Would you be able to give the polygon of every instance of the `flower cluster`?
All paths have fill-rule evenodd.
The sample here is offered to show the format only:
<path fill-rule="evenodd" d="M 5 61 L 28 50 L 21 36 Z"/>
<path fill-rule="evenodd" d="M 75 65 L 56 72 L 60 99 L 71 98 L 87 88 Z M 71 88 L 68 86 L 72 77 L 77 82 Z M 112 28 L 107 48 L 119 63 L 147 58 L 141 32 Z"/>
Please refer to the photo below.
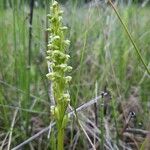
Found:
<path fill-rule="evenodd" d="M 53 88 L 53 92 L 56 105 L 51 107 L 51 112 L 55 119 L 57 124 L 58 128 L 63 128 L 66 126 L 67 118 L 68 118 L 66 114 L 65 113 L 67 109 L 68 105 L 70 101 L 70 96 L 67 89 L 68 89 L 68 83 L 71 79 L 71 76 L 66 76 L 66 72 L 72 71 L 72 67 L 67 65 L 68 60 L 70 57 L 69 55 L 65 54 L 66 50 L 71 42 L 69 40 L 65 39 L 65 31 L 67 30 L 67 26 L 63 26 L 62 19 L 63 10 L 62 12 L 57 2 L 55 0 L 50 8 L 50 10 L 51 14 L 48 15 L 50 26 L 47 30 L 49 33 L 49 41 L 48 46 L 47 57 L 46 57 L 50 64 L 51 72 L 50 72 L 45 76 L 52 81 Z"/>

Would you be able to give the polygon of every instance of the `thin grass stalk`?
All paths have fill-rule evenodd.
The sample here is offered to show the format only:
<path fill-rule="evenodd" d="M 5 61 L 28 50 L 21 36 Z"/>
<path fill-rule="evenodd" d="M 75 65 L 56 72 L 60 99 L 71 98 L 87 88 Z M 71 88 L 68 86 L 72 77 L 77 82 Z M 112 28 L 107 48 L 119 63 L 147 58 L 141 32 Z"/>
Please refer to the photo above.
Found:
<path fill-rule="evenodd" d="M 93 150 L 97 150 L 96 149 L 89 136 L 88 135 L 81 122 L 79 121 L 80 128 L 81 128 L 86 137 L 89 142 L 89 143 L 92 147 Z"/>
<path fill-rule="evenodd" d="M 30 13 L 29 17 L 30 15 L 29 22 L 29 43 L 28 47 L 29 45 L 28 50 L 28 102 L 30 99 L 30 76 L 31 62 L 31 57 L 32 53 L 31 49 L 32 43 L 32 27 L 33 13 L 34 4 L 34 0 L 31 0 L 30 3 Z"/>
<path fill-rule="evenodd" d="M 10 150 L 11 146 L 12 138 L 13 131 L 15 123 L 15 122 L 18 112 L 19 109 L 17 107 L 16 110 L 14 112 L 12 123 L 10 129 L 9 137 L 8 142 L 7 150 Z"/>
<path fill-rule="evenodd" d="M 14 42 L 13 40 L 14 47 L 15 57 L 15 69 L 14 67 L 15 77 L 16 77 L 15 80 L 15 84 L 18 89 L 18 74 L 17 63 L 18 65 L 17 55 L 18 51 L 17 53 L 17 45 L 16 40 L 17 42 L 16 35 L 16 16 L 17 6 L 16 8 L 17 3 L 16 0 L 14 0 L 13 3 L 13 38 Z M 16 91 L 16 98 L 18 101 L 18 91 Z"/>
<path fill-rule="evenodd" d="M 83 132 L 87 138 L 87 140 L 88 140 L 90 144 L 93 148 L 95 150 L 95 147 L 88 135 L 84 129 L 83 126 L 80 121 L 77 114 L 77 110 L 73 108 L 70 106 L 70 107 L 72 111 L 73 112 L 69 115 L 71 115 L 71 114 L 75 116 L 77 123 L 78 126 L 81 133 L 82 133 L 83 130 Z M 94 105 L 96 102 L 95 100 L 95 102 Z M 83 106 L 85 105 L 84 103 Z M 95 136 L 95 134 L 93 135 Z M 96 137 L 94 137 L 94 138 L 95 138 Z"/>
<path fill-rule="evenodd" d="M 100 146 L 101 150 L 104 150 L 104 140 L 105 136 L 104 138 L 105 133 L 104 128 L 104 98 L 103 96 L 100 102 L 100 108 L 101 106 L 100 113 L 100 131 L 101 131 L 100 135 L 101 143 L 100 141 Z"/>
<path fill-rule="evenodd" d="M 77 125 L 81 133 L 81 127 L 79 123 L 79 120 L 78 115 L 76 109 L 77 100 L 79 91 L 79 84 L 77 87 L 77 90 L 74 103 L 73 108 L 74 112 L 74 116 L 76 117 L 73 117 L 73 121 L 72 128 L 74 128 L 74 125 L 76 124 L 74 124 L 76 120 L 77 124 Z M 78 3 L 77 0 L 75 0 L 73 4 L 72 3 L 73 7 L 73 14 L 72 18 L 74 18 L 74 14 L 75 14 Z M 82 64 L 83 60 L 83 58 L 81 55 L 80 64 L 80 69 L 78 75 L 78 79 L 80 79 L 81 69 Z M 73 138 L 73 134 L 74 134 L 72 129 L 71 132 L 71 141 Z M 84 51 L 84 49 L 81 50 Z"/>
<path fill-rule="evenodd" d="M 133 38 L 128 29 L 127 26 L 122 19 L 118 11 L 114 5 L 111 0 L 108 0 L 108 1 L 112 7 L 116 14 L 123 27 L 129 38 L 133 46 L 136 51 L 137 55 L 138 53 L 139 59 L 140 59 L 142 63 L 145 68 L 146 71 L 147 69 L 147 72 L 150 76 L 150 71 L 147 66 L 146 63 L 145 63 L 143 58 L 138 47 L 137 46 L 134 40 L 133 39 Z"/>
<path fill-rule="evenodd" d="M 97 109 L 98 111 L 97 107 L 97 103 L 94 104 L 94 109 L 95 121 L 95 125 L 97 128 L 98 124 L 98 114 Z M 95 97 L 99 96 L 98 95 L 98 85 L 96 80 L 95 87 Z M 96 134 L 94 134 L 94 145 L 96 145 Z"/>
<path fill-rule="evenodd" d="M 27 100 L 26 106 L 27 108 L 30 102 L 30 86 L 31 78 L 30 74 L 31 66 L 32 49 L 32 27 L 33 29 L 32 25 L 33 15 L 34 4 L 34 0 L 31 0 L 30 3 L 30 11 L 29 18 L 30 16 L 29 21 L 29 38 L 28 53 L 28 65 L 27 70 L 28 68 L 27 77 L 28 77 L 27 84 L 27 98 L 26 102 Z M 27 113 L 27 117 L 26 115 L 27 119 L 26 128 L 28 134 L 28 129 L 29 117 Z"/>
<path fill-rule="evenodd" d="M 45 44 L 46 52 L 48 50 L 48 46 L 47 48 L 48 42 L 48 31 L 46 30 L 45 32 Z M 49 6 L 48 3 L 49 5 L 49 0 L 46 0 L 46 14 L 50 13 L 49 12 Z M 46 28 L 47 30 L 48 26 L 48 18 L 47 17 L 45 18 L 46 22 Z"/>
<path fill-rule="evenodd" d="M 87 42 L 87 32 L 88 32 L 86 29 L 84 36 L 84 38 L 83 47 L 81 51 L 81 55 L 80 58 L 81 56 L 80 60 L 79 71 L 77 77 L 78 75 L 78 81 L 79 79 L 78 83 L 76 95 L 75 103 L 75 107 L 76 107 L 78 96 L 80 89 L 80 85 L 79 87 L 81 76 L 80 78 L 82 70 L 83 66 L 82 68 L 84 57 L 86 44 Z M 76 115 L 77 115 L 77 114 L 76 113 Z M 77 116 L 77 118 L 78 118 L 78 117 Z"/>
<path fill-rule="evenodd" d="M 12 1 L 10 0 L 7 2 L 9 3 L 9 7 L 12 8 Z"/>
<path fill-rule="evenodd" d="M 6 90 L 7 92 L 7 87 L 3 87 L 3 89 L 0 84 L 0 104 L 4 105 L 5 103 L 6 105 L 6 99 L 8 99 L 7 93 Z M 8 43 L 6 41 L 7 39 L 5 38 L 5 34 L 8 34 L 7 32 L 5 33 L 5 29 L 4 31 L 2 27 L 0 30 L 1 34 L 1 40 L 0 49 L 3 49 L 4 50 L 6 46 L 4 43 Z M 5 127 L 9 125 L 9 121 L 7 116 L 8 112 L 3 106 L 2 109 L 0 109 L 1 114 L 4 114 L 2 115 L 3 117 Z M 3 65 L 2 61 L 3 63 L 3 61 L 2 57 L 4 56 L 0 55 L 0 66 L 1 70 L 0 77 L 2 81 L 5 80 L 5 74 L 3 68 L 2 70 Z M 3 8 L 3 4 L 1 2 L 1 8 L 0 6 L 1 12 L 2 20 L 5 20 L 5 11 L 7 11 Z M 3 21 L 1 25 L 2 25 L 4 28 L 5 24 Z"/>
<path fill-rule="evenodd" d="M 97 127 L 98 123 L 98 118 L 97 107 L 97 103 L 95 103 L 94 106 L 95 120 L 95 124 Z M 98 95 L 98 85 L 96 80 L 95 87 L 95 97 L 99 96 Z"/>
<path fill-rule="evenodd" d="M 70 107 L 72 111 L 72 115 L 73 113 L 75 117 L 75 119 L 74 121 L 74 116 L 73 118 L 74 123 L 76 120 L 77 125 L 79 129 L 80 133 L 82 133 L 82 129 L 80 123 L 77 111 L 74 107 L 73 110 L 71 106 Z M 72 134 L 73 134 L 73 133 L 72 132 Z"/>
<path fill-rule="evenodd" d="M 116 140 L 118 146 L 119 143 L 119 134 L 118 129 L 117 116 L 116 105 L 115 100 L 116 99 L 112 98 L 111 104 L 112 106 L 112 110 L 113 108 L 112 112 L 112 116 L 114 120 L 116 131 Z"/>
<path fill-rule="evenodd" d="M 81 74 L 83 66 L 83 63 L 85 55 L 87 40 L 87 35 L 88 37 L 87 33 L 88 35 L 88 31 L 87 29 L 83 35 L 84 39 L 83 37 L 84 41 L 83 42 L 83 47 L 82 47 L 80 55 L 79 70 L 77 76 L 78 80 L 77 91 L 75 97 L 74 107 L 76 107 L 78 97 L 80 89 L 80 85 L 78 84 L 80 84 Z M 78 1 L 76 0 L 74 1 L 73 14 L 77 13 L 76 12 L 76 10 L 78 3 Z M 75 16 L 72 16 L 73 19 Z"/>

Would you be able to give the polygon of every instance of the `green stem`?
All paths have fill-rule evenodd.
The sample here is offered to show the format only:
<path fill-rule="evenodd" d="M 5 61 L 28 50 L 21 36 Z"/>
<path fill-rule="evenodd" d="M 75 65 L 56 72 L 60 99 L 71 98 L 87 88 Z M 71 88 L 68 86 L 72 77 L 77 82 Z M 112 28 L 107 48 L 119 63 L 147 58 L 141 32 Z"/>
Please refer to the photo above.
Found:
<path fill-rule="evenodd" d="M 64 129 L 60 128 L 58 131 L 57 140 L 57 150 L 64 150 Z"/>
<path fill-rule="evenodd" d="M 150 76 L 150 71 L 147 66 L 146 63 L 145 63 L 143 58 L 140 52 L 140 51 L 137 46 L 135 42 L 134 41 L 132 36 L 128 30 L 127 26 L 126 25 L 123 21 L 120 15 L 114 5 L 111 1 L 112 0 L 109 0 L 109 2 L 116 14 L 121 23 L 129 38 L 132 44 L 136 51 L 136 52 L 138 55 L 142 63 L 147 71 L 147 72 Z"/>
<path fill-rule="evenodd" d="M 118 146 L 119 143 L 119 134 L 118 130 L 117 117 L 117 113 L 116 109 L 117 111 L 115 99 L 113 97 L 111 103 L 113 111 L 112 109 L 112 115 L 114 120 L 116 131 L 116 140 Z"/>
<path fill-rule="evenodd" d="M 100 136 L 101 142 L 100 148 L 103 150 L 104 150 L 104 137 L 105 139 L 104 134 L 105 134 L 104 131 L 105 133 L 104 128 L 104 107 L 105 106 L 101 105 L 100 114 L 100 124 L 101 132 Z M 102 104 L 104 104 L 104 98 L 102 98 L 101 103 Z"/>

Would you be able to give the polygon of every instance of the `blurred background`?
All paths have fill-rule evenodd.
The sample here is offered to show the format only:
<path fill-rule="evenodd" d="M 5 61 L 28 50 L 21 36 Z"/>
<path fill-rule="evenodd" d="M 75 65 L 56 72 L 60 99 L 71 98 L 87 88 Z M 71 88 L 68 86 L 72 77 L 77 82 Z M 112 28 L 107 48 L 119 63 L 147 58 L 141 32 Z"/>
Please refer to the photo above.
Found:
<path fill-rule="evenodd" d="M 20 6 L 26 4 L 28 4 L 29 5 L 31 1 L 29 0 L 0 0 L 1 4 L 1 7 L 6 8 L 4 9 L 8 8 L 12 8 L 14 3 L 14 2 L 18 4 Z M 70 1 L 71 2 L 75 3 L 77 2 L 79 4 L 83 4 L 83 5 L 87 3 L 94 2 L 94 1 L 97 2 L 103 2 L 105 1 L 103 0 L 58 0 L 59 3 L 64 4 Z M 135 4 L 139 4 L 146 5 L 150 3 L 149 0 L 119 0 L 121 1 L 117 0 L 119 1 L 116 0 L 118 2 L 120 3 L 129 4 L 129 3 L 132 4 L 130 3 Z M 36 7 L 43 7 L 43 8 L 47 6 L 47 4 L 51 1 L 49 0 L 34 0 Z M 106 3 L 108 1 L 106 0 L 105 0 Z M 115 1 L 115 0 L 112 0 L 114 1 Z"/>

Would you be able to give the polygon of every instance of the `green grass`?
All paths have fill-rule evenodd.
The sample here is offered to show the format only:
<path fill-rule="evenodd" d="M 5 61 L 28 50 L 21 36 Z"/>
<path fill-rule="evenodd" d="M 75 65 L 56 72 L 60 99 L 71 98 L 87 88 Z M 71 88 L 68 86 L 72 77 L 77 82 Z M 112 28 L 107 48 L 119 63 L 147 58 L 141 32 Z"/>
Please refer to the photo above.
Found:
<path fill-rule="evenodd" d="M 77 107 L 95 97 L 95 83 L 97 82 L 98 96 L 106 84 L 113 93 L 113 106 L 109 106 L 110 111 L 108 117 L 104 116 L 99 110 L 99 117 L 98 124 L 102 122 L 100 115 L 104 119 L 113 117 L 110 120 L 110 137 L 115 147 L 116 139 L 112 133 L 116 132 L 112 129 L 116 128 L 120 131 L 124 125 L 122 120 L 119 120 L 119 116 L 123 113 L 119 109 L 120 104 L 129 102 L 136 99 L 142 110 L 137 113 L 136 119 L 134 124 L 134 128 L 139 128 L 145 130 L 150 130 L 149 107 L 149 99 L 150 79 L 135 50 L 122 27 L 116 15 L 110 6 L 93 7 L 89 8 L 85 6 L 78 7 L 67 4 L 64 7 L 64 22 L 69 28 L 68 36 L 71 41 L 71 45 L 68 52 L 71 56 L 70 65 L 74 68 L 71 73 L 72 79 L 70 86 L 71 102 L 72 106 Z M 33 34 L 31 62 L 31 69 L 30 73 L 31 79 L 30 83 L 31 87 L 31 98 L 28 102 L 28 68 L 27 64 L 28 56 L 28 32 L 29 8 L 24 6 L 20 9 L 16 9 L 16 13 L 13 9 L 0 10 L 0 85 L 0 142 L 6 142 L 5 148 L 7 148 L 7 134 L 9 134 L 16 107 L 20 107 L 16 116 L 12 134 L 11 145 L 11 149 L 37 132 L 36 130 L 48 126 L 50 121 L 50 112 L 49 114 L 50 102 L 48 92 L 49 84 L 46 78 L 47 68 L 47 64 L 45 58 L 46 47 L 45 40 L 45 33 L 46 25 L 45 21 L 46 11 L 37 7 L 34 11 L 33 22 Z M 149 47 L 150 43 L 150 11 L 149 7 L 140 7 L 135 4 L 130 6 L 120 6 L 118 10 L 122 18 L 127 24 L 127 26 L 146 64 L 150 64 L 150 51 Z M 26 145 L 26 149 L 41 147 L 47 150 L 52 145 L 54 150 L 56 142 L 54 138 L 56 133 L 55 127 L 50 142 L 46 134 Z M 76 126 L 75 121 L 70 121 L 66 130 L 65 149 L 72 145 L 73 139 L 79 130 Z M 88 119 L 93 120 L 92 114 L 94 111 L 92 106 L 78 116 L 82 121 L 82 127 L 83 124 L 89 128 L 87 121 Z M 80 134 L 77 142 L 76 149 L 87 149 L 90 147 L 86 135 Z M 145 139 L 138 143 L 139 148 Z M 98 139 L 102 139 L 102 135 L 98 135 Z M 26 128 L 28 117 L 29 117 L 28 127 Z M 72 141 L 68 140 L 72 135 Z M 105 135 L 103 141 L 106 144 Z M 100 132 L 102 127 L 98 126 Z M 36 142 L 42 140 L 41 144 Z M 82 119 L 84 115 L 87 119 Z M 98 104 L 98 109 L 101 107 Z"/>

